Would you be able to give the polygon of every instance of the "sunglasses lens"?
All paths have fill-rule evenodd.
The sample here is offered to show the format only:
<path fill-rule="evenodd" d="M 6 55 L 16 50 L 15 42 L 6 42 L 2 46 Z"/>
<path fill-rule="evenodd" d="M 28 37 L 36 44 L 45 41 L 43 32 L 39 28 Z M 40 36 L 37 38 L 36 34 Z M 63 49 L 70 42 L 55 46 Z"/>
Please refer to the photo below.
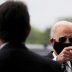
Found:
<path fill-rule="evenodd" d="M 64 43 L 66 40 L 66 38 L 64 37 L 60 37 L 59 40 L 60 43 Z"/>
<path fill-rule="evenodd" d="M 72 38 L 69 38 L 70 43 L 72 43 Z"/>

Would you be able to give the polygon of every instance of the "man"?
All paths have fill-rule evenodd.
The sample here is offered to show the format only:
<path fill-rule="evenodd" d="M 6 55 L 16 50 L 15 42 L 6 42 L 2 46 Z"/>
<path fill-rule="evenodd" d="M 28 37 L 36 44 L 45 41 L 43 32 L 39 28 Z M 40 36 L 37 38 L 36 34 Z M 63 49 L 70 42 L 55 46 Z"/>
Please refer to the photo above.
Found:
<path fill-rule="evenodd" d="M 3 43 L 0 47 L 1 51 L 0 49 L 0 64 L 1 68 L 3 65 L 3 68 L 6 67 L 6 69 L 9 69 L 9 66 L 11 70 L 15 70 L 14 69 L 17 71 L 21 70 L 23 71 L 27 71 L 25 72 L 29 71 L 34 72 L 34 70 L 36 71 L 40 71 L 38 70 L 42 71 L 45 70 L 43 71 L 54 72 L 52 71 L 56 72 L 60 72 L 59 68 L 60 70 L 60 68 L 59 64 L 55 61 L 53 61 L 49 59 L 45 59 L 45 58 L 38 55 L 34 53 L 27 49 L 26 45 L 25 47 L 25 42 L 27 37 L 29 33 L 31 28 L 30 25 L 30 20 L 28 10 L 26 6 L 26 5 L 21 2 L 12 1 L 8 1 L 6 2 L 1 5 L 0 6 L 0 38 Z"/>
<path fill-rule="evenodd" d="M 48 57 L 53 60 L 57 61 L 61 64 L 62 64 L 63 71 L 66 72 L 72 72 L 71 64 L 72 58 L 72 23 L 67 21 L 61 21 L 57 22 L 52 28 L 51 31 L 50 41 L 53 47 L 54 51 L 49 53 L 46 57 Z M 63 65 L 65 65 L 66 68 L 63 67 Z M 65 63 L 66 64 L 64 64 L 64 63 Z"/>

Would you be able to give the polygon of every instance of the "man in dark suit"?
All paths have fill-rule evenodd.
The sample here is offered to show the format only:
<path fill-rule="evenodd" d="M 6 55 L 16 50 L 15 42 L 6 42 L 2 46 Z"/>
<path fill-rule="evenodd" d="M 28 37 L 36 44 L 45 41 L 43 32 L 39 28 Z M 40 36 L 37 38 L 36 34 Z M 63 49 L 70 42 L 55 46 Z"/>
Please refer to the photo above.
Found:
<path fill-rule="evenodd" d="M 25 42 L 27 37 L 29 34 L 31 28 L 30 25 L 30 19 L 27 7 L 26 6 L 26 5 L 21 2 L 12 1 L 8 1 L 6 2 L 1 5 L 0 6 L 0 40 L 2 44 L 1 43 L 0 50 L 0 66 L 4 68 L 5 66 L 8 70 L 10 68 L 12 70 L 16 69 L 15 70 L 17 71 L 22 70 L 27 72 L 28 71 L 34 72 L 35 71 L 41 71 L 45 70 L 43 71 L 54 72 L 61 72 L 60 65 L 55 61 L 53 61 L 49 59 L 47 59 L 36 54 L 27 49 L 26 45 L 25 47 Z"/>
<path fill-rule="evenodd" d="M 50 52 L 46 57 L 50 58 L 51 59 L 60 63 L 61 64 L 62 64 L 63 71 L 66 72 L 72 72 L 72 68 L 71 64 L 72 64 L 71 62 L 72 58 L 72 23 L 67 21 L 61 21 L 59 22 L 58 22 L 53 26 L 51 30 L 51 34 L 50 41 L 53 47 L 54 51 Z"/>

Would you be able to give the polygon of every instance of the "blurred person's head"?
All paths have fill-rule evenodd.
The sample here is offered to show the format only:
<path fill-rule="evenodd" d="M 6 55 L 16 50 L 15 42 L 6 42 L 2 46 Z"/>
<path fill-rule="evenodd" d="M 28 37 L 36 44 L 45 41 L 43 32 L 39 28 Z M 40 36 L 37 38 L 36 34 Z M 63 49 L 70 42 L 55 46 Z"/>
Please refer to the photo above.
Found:
<path fill-rule="evenodd" d="M 8 1 L 6 2 L 1 5 L 0 6 L 0 39 L 2 39 L 6 42 L 11 42 L 16 43 L 17 42 L 18 43 L 25 42 L 26 39 L 30 31 L 30 19 L 28 11 L 26 4 L 23 3 L 19 1 Z"/>
<path fill-rule="evenodd" d="M 53 26 L 51 30 L 51 32 L 50 41 L 53 47 L 55 53 L 58 54 L 62 51 L 64 47 L 72 46 L 72 23 L 67 21 L 60 21 L 55 24 Z"/>

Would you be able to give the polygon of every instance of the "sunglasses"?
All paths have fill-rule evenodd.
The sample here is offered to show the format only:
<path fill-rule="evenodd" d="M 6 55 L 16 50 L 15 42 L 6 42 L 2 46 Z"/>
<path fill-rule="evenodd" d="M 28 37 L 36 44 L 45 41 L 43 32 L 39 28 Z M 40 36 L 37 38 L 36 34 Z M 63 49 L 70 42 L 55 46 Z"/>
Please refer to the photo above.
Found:
<path fill-rule="evenodd" d="M 64 42 L 68 39 L 71 44 L 72 42 L 72 37 L 60 37 L 59 40 L 60 43 L 66 43 Z"/>

